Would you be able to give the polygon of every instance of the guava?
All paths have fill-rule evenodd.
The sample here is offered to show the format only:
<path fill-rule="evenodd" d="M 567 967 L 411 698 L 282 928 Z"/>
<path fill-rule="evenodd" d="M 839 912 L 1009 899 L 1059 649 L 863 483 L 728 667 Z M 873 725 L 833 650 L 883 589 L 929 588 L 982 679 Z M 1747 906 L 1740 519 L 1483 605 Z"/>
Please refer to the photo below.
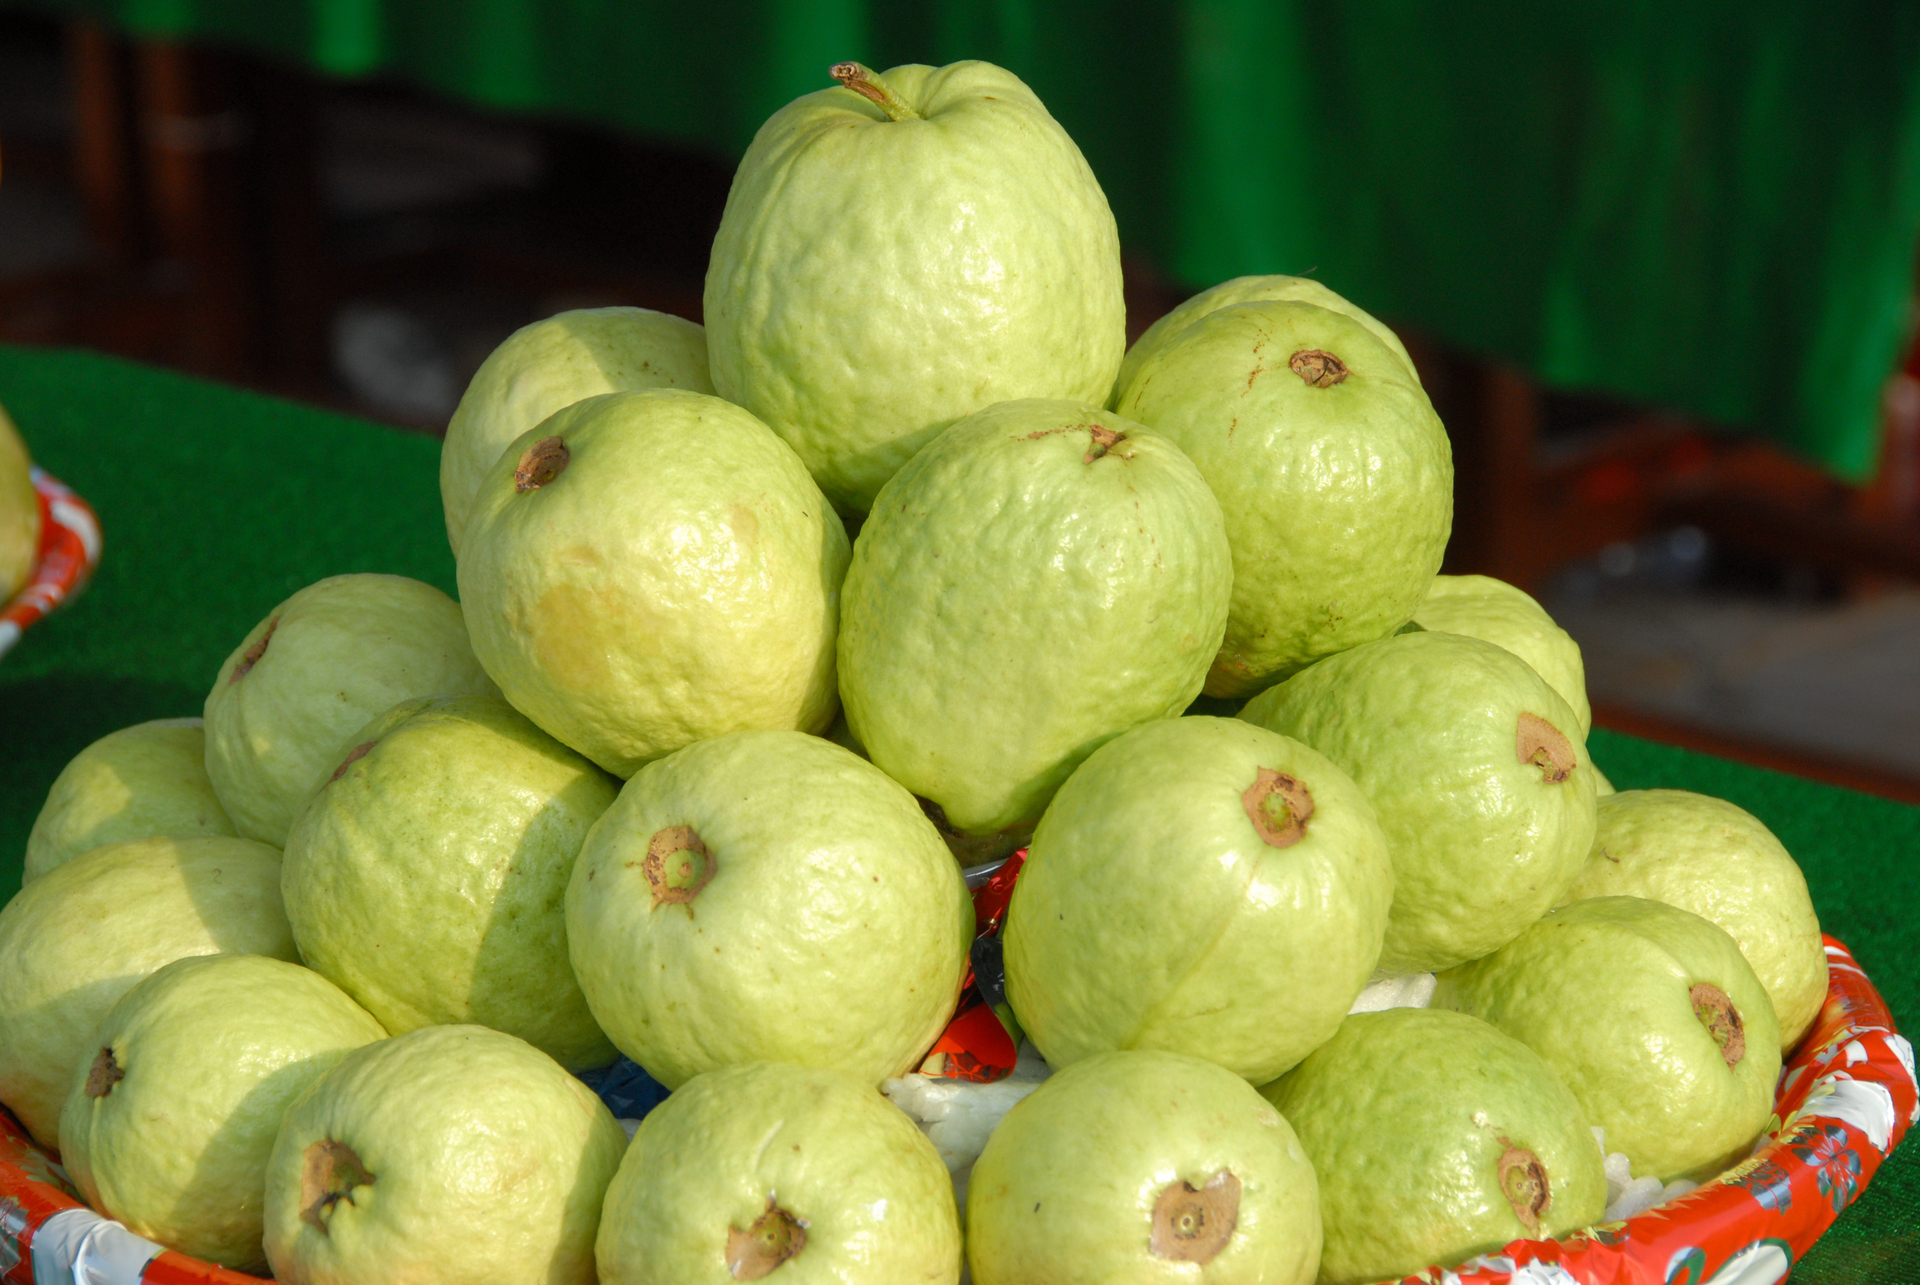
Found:
<path fill-rule="evenodd" d="M 636 773 L 588 836 L 566 892 L 566 926 L 573 967 L 596 1019 L 619 1049 L 670 1089 L 705 1071 L 744 1062 L 773 1061 L 841 1069 L 873 1085 L 914 1065 L 949 1020 L 967 967 L 975 914 L 959 869 L 912 797 L 871 763 L 824 739 L 795 732 L 740 732 L 696 743 Z"/>
<path fill-rule="evenodd" d="M 476 496 L 457 569 L 475 650 L 510 701 L 545 731 L 620 777 L 693 741 L 749 727 L 824 731 L 836 710 L 834 646 L 840 587 L 849 555 L 845 530 L 793 452 L 751 414 L 714 396 L 658 389 L 602 395 L 573 404 L 521 437 L 496 461 Z"/>
<path fill-rule="evenodd" d="M 236 835 L 234 826 L 215 795 L 205 767 L 205 737 L 201 718 L 150 721 L 114 732 L 87 746 L 60 771 L 36 820 L 26 845 L 23 882 L 28 882 L 76 855 L 107 843 L 158 836 Z"/>
<path fill-rule="evenodd" d="M 1379 967 L 1387 973 L 1431 972 L 1489 953 L 1511 940 L 1561 898 L 1591 847 L 1595 810 L 1593 772 L 1573 711 L 1525 662 L 1503 648 L 1461 635 L 1423 631 L 1396 635 L 1328 658 L 1252 700 L 1239 717 L 1308 744 L 1346 771 L 1375 805 L 1394 868 L 1394 899 Z"/>
<path fill-rule="evenodd" d="M 572 1070 L 607 1065 L 617 1054 L 593 1020 L 569 962 L 563 899 L 574 862 L 590 829 L 616 798 L 616 784 L 595 766 L 548 736 L 496 696 L 407 701 L 370 722 L 295 821 L 284 857 L 282 887 L 289 920 L 305 962 L 360 1002 L 394 1035 L 430 1024 L 477 1023 L 521 1037 Z"/>
<path fill-rule="evenodd" d="M 1479 1016 L 1538 1052 L 1578 1099 L 1591 1122 L 1605 1130 L 1608 1149 L 1627 1155 L 1636 1176 L 1705 1179 L 1742 1157 L 1770 1116 L 1781 1059 L 1778 1023 L 1771 1001 L 1732 936 L 1691 912 L 1639 897 L 1609 896 L 1575 902 L 1542 919 L 1501 950 L 1440 976 L 1433 1004 Z"/>
<path fill-rule="evenodd" d="M 1689 911 L 1716 924 L 1732 936 L 1767 991 L 1779 1020 L 1782 1053 L 1798 1044 L 1818 1014 L 1828 991 L 1827 959 L 1819 925 L 1803 873 L 1776 836 L 1753 815 L 1727 801 L 1683 790 L 1657 789 L 1617 793 L 1598 801 L 1596 835 L 1590 856 L 1563 899 L 1564 903 L 1595 897 L 1626 895 L 1654 900 Z"/>
<path fill-rule="evenodd" d="M 1527 662 L 1567 703 L 1576 715 L 1582 737 L 1591 732 L 1591 710 L 1586 690 L 1584 665 L 1578 644 L 1523 590 L 1494 578 L 1480 575 L 1439 576 L 1434 579 L 1412 619 L 1427 630 L 1467 635 L 1503 647 Z"/>
<path fill-rule="evenodd" d="M 1189 455 L 1221 503 L 1234 562 L 1232 606 L 1223 644 L 1205 684 L 1209 696 L 1248 696 L 1324 656 L 1392 634 L 1409 620 L 1439 568 L 1451 526 L 1453 471 L 1446 431 L 1404 359 L 1353 316 L 1304 301 L 1257 301 L 1227 306 L 1200 316 L 1144 358 L 1115 401 L 1117 411 L 1163 434 Z"/>
<path fill-rule="evenodd" d="M 42 517 L 38 496 L 31 482 L 31 462 L 26 446 L 4 408 L 0 408 L 0 606 L 25 585 L 36 565 L 42 530 Z"/>
<path fill-rule="evenodd" d="M 440 459 L 440 487 L 450 545 L 458 555 L 471 503 L 487 472 L 508 445 L 557 411 L 589 396 L 661 386 L 712 394 L 705 331 L 701 325 L 676 316 L 638 307 L 617 306 L 565 311 L 519 329 L 495 349 L 475 373 L 448 425 Z"/>
<path fill-rule="evenodd" d="M 1010 851 L 1025 840 L 1058 787 L 1098 744 L 1138 724 L 1179 714 L 1197 694 L 1224 628 L 1232 565 L 1218 504 L 1192 463 L 1165 438 L 1108 412 L 1075 402 L 1032 400 L 999 404 L 957 423 L 892 478 L 861 531 L 844 595 L 839 648 L 842 697 L 852 732 L 879 767 L 935 806 L 953 844 L 969 861 Z"/>
<path fill-rule="evenodd" d="M 1204 1280 L 1211 1285 L 1303 1285 L 1314 1280 L 1322 1243 L 1322 1211 L 1315 1171 L 1288 1121 L 1239 1077 L 1207 1061 L 1163 1051 L 1124 1051 L 1096 1055 L 1058 1072 L 1012 1109 L 989 1138 L 967 1184 L 967 1254 L 974 1285 L 1123 1285 Z"/>
<path fill-rule="evenodd" d="M 1067 780 L 1041 820 L 1013 894 L 1004 931 L 1008 996 L 1025 1030 L 1055 1069 L 1115 1048 L 1159 1049 L 1205 1058 L 1259 1085 L 1275 1078 L 1332 1035 L 1375 969 L 1388 919 L 1394 875 L 1373 805 L 1345 773 L 1307 746 L 1233 718 L 1188 717 L 1145 724 L 1103 745 Z"/>
<path fill-rule="evenodd" d="M 605 1192 L 626 1147 L 626 1133 L 593 1092 L 539 1050 L 512 1036 L 472 1024 L 426 1027 L 355 1049 L 309 1086 L 287 1111 L 268 1162 L 264 1192 L 264 1245 L 275 1278 L 286 1285 L 492 1285 L 506 1281 L 536 1281 L 551 1285 L 595 1285 L 593 1246 Z"/>
<path fill-rule="evenodd" d="M 1116 223 L 1098 183 L 1078 149 L 1025 84 L 1000 67 L 970 60 L 939 68 L 909 64 L 879 74 L 852 62 L 832 69 L 841 85 L 804 96 L 775 113 L 759 130 L 737 170 L 712 251 L 703 304 L 715 389 L 760 417 L 795 449 L 833 503 L 848 513 L 865 513 L 883 483 L 948 424 L 995 403 L 1027 397 L 1104 403 L 1125 350 L 1125 309 Z"/>
<path fill-rule="evenodd" d="M 841 1071 L 755 1062 L 704 1073 L 690 1080 L 644 1119 L 607 1193 L 596 1253 L 602 1285 L 724 1285 L 781 1274 L 776 1279 L 854 1285 L 957 1282 L 961 1265 L 961 1235 L 949 1175 L 930 1141 L 870 1085 Z"/>
<path fill-rule="evenodd" d="M 1313 278 L 1273 274 L 1241 276 L 1219 284 L 1184 301 L 1150 325 L 1128 350 L 1115 383 L 1115 397 L 1130 384 L 1141 365 L 1195 322 L 1220 309 L 1248 302 L 1281 301 L 1308 303 L 1349 316 L 1361 324 L 1400 358 L 1417 384 L 1419 377 L 1414 362 L 1395 332 L 1362 309 Z"/>
<path fill-rule="evenodd" d="M 1322 1285 L 1357 1285 L 1452 1265 L 1520 1238 L 1551 1239 L 1599 1221 L 1607 1201 L 1604 1156 L 1579 1103 L 1539 1054 L 1482 1022 L 1457 1013 L 1415 1007 L 1351 1015 L 1331 1040 L 1261 1092 L 1287 1117 L 1319 1176 L 1325 1236 L 1319 1279 Z"/>
<path fill-rule="evenodd" d="M 496 693 L 474 654 L 460 606 L 433 586 L 394 575 L 354 574 L 323 579 L 288 598 L 250 631 L 221 667 L 205 703 L 206 769 L 216 794 L 242 836 L 282 847 L 297 809 L 352 743 L 349 738 L 370 719 L 401 701 L 419 697 Z"/>
<path fill-rule="evenodd" d="M 320 975 L 298 965 L 257 955 L 221 954 L 175 960 L 132 988 L 112 1008 L 89 1040 L 96 1052 L 77 1067 L 60 1121 L 61 1161 L 91 1206 L 133 1231 L 189 1256 L 255 1274 L 265 1271 L 261 1199 L 267 1162 L 286 1109 L 303 1089 L 352 1050 L 388 1035 L 370 1015 Z"/>
<path fill-rule="evenodd" d="M 296 948 L 281 905 L 279 851 L 245 839 L 211 836 L 131 840 L 90 850 L 33 880 L 0 911 L 0 1103 L 7 1105 L 42 1145 L 57 1146 L 60 1117 L 75 1069 L 93 1058 L 92 1032 L 116 1002 L 141 979 L 179 958 L 225 952 L 297 959 Z"/>

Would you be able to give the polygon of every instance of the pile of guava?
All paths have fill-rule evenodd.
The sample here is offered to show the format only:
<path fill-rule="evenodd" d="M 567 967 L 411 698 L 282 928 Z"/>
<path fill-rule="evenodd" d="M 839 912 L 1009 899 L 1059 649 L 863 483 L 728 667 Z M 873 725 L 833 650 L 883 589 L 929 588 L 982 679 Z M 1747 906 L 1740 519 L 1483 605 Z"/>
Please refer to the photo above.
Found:
<path fill-rule="evenodd" d="M 1191 298 L 1128 346 L 1116 222 L 1084 157 L 1025 84 L 994 65 L 849 65 L 765 122 L 740 165 L 713 248 L 701 325 L 631 307 L 566 312 L 520 330 L 481 367 L 447 430 L 440 483 L 460 596 L 390 574 L 340 574 L 268 605 L 217 670 L 200 715 L 123 729 L 82 751 L 56 781 L 28 843 L 25 886 L 0 913 L 0 1097 L 96 1208 L 165 1247 L 291 1283 L 936 1283 L 1375 1282 L 1622 1216 L 1607 1157 L 1671 1194 L 1743 1157 L 1768 1122 L 1776 1073 L 1826 994 L 1825 956 L 1804 879 L 1766 827 L 1730 804 L 1671 789 L 1614 793 L 1588 755 L 1589 712 L 1578 647 L 1517 587 L 1438 573 L 1454 503 L 1450 444 L 1404 345 L 1373 316 L 1309 278 L 1244 276 Z"/>

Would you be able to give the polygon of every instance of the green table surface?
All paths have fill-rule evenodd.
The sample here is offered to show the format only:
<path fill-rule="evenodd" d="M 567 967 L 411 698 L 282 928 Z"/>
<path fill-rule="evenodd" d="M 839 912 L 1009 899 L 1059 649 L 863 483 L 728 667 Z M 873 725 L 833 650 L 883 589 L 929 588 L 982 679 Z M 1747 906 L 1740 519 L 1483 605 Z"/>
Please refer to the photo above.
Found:
<path fill-rule="evenodd" d="M 1867 476 L 1877 457 L 1880 392 L 1906 340 L 1920 222 L 1920 6 L 1871 0 L 1725 0 L 1542 5 L 1532 0 L 1183 0 L 729 0 L 692 6 L 675 0 L 0 0 L 0 6 L 96 17 L 143 37 L 226 42 L 342 76 L 387 75 L 489 107 L 584 119 L 737 155 L 773 108 L 825 84 L 830 63 L 856 57 L 877 66 L 985 57 L 1024 76 L 1083 147 L 1113 202 L 1124 239 L 1196 287 L 1253 272 L 1312 273 L 1377 314 L 1522 365 L 1550 384 L 1598 388 L 1777 437 L 1852 480 Z"/>
<path fill-rule="evenodd" d="M 328 574 L 369 571 L 406 574 L 454 591 L 454 565 L 444 537 L 438 498 L 436 441 L 325 412 L 92 354 L 0 347 L 0 396 L 40 463 L 96 506 L 106 548 L 98 574 L 81 599 L 26 633 L 0 670 L 0 889 L 17 884 L 26 835 L 55 775 L 72 754 L 108 731 L 146 719 L 197 714 L 220 663 L 253 624 L 292 591 Z M 1914 916 L 1920 909 L 1920 809 L 1597 729 L 1590 742 L 1594 758 L 1620 788 L 1675 786 L 1722 796 L 1750 810 L 1774 829 L 1805 868 L 1823 927 L 1851 947 L 1909 1035 L 1920 1028 L 1920 967 L 1916 967 Z M 1796 1283 L 1910 1285 L 1920 1282 L 1920 1147 L 1909 1143 L 1896 1152 L 1867 1191 L 1794 1271 Z"/>

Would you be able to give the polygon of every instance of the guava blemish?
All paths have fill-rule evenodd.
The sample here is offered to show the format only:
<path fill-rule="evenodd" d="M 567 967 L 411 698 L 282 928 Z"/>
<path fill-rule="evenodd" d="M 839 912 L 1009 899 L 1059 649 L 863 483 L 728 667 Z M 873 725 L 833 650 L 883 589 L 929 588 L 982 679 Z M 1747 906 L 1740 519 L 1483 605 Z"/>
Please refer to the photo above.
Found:
<path fill-rule="evenodd" d="M 1521 712 L 1517 720 L 1516 753 L 1520 763 L 1541 767 L 1543 779 L 1546 783 L 1560 783 L 1568 779 L 1577 763 L 1573 747 L 1568 738 L 1549 722 L 1532 713 Z"/>
<path fill-rule="evenodd" d="M 353 1203 L 352 1193 L 357 1188 L 372 1185 L 375 1179 L 352 1148 L 345 1143 L 323 1138 L 309 1145 L 304 1152 L 301 1185 L 301 1219 L 325 1233 L 328 1229 L 326 1219 L 333 1206 L 340 1202 Z"/>
<path fill-rule="evenodd" d="M 557 435 L 544 438 L 536 442 L 522 455 L 514 474 L 516 493 L 523 493 L 543 487 L 559 476 L 570 464 L 570 452 L 563 439 Z"/>
<path fill-rule="evenodd" d="M 691 826 L 664 827 L 652 836 L 641 870 L 651 890 L 654 909 L 663 904 L 690 905 L 713 878 L 718 866 L 714 857 Z"/>
<path fill-rule="evenodd" d="M 1546 1169 L 1536 1154 L 1529 1150 L 1508 1145 L 1498 1161 L 1498 1183 L 1518 1220 L 1531 1234 L 1539 1234 L 1542 1215 L 1549 1209 L 1551 1202 L 1550 1182 Z"/>
<path fill-rule="evenodd" d="M 230 676 L 230 684 L 237 681 L 248 673 L 265 654 L 278 623 L 278 616 L 270 618 L 265 633 L 243 653 L 240 663 L 236 665 Z"/>
<path fill-rule="evenodd" d="M 1183 1180 L 1169 1184 L 1158 1197 L 1153 1214 L 1150 1248 L 1153 1255 L 1164 1260 L 1202 1264 L 1209 1262 L 1227 1245 L 1236 1227 L 1242 1184 L 1232 1172 L 1221 1170 L 1208 1179 L 1204 1187 L 1197 1189 Z"/>
<path fill-rule="evenodd" d="M 799 1255 L 806 1246 L 808 1223 L 779 1207 L 770 1195 L 766 1211 L 747 1228 L 731 1228 L 726 1248 L 726 1261 L 730 1274 L 737 1280 L 750 1281 L 764 1278 L 785 1262 Z"/>
<path fill-rule="evenodd" d="M 1307 822 L 1314 813 L 1313 799 L 1305 785 L 1295 778 L 1270 768 L 1259 767 L 1254 781 L 1241 795 L 1244 810 L 1262 840 L 1271 847 L 1286 848 L 1300 841 L 1304 836 Z"/>
<path fill-rule="evenodd" d="M 98 1099 L 106 1096 L 120 1080 L 124 1078 L 125 1072 L 118 1064 L 110 1048 L 102 1046 L 91 1065 L 84 1087 L 85 1094 L 89 1097 Z"/>
<path fill-rule="evenodd" d="M 353 747 L 327 780 L 329 784 L 339 780 L 352 764 L 365 756 L 376 745 L 378 741 L 367 741 Z"/>
<path fill-rule="evenodd" d="M 1091 442 L 1089 449 L 1083 458 L 1083 464 L 1090 464 L 1106 455 L 1112 448 L 1125 439 L 1124 433 L 1095 424 L 1088 426 Z"/>
<path fill-rule="evenodd" d="M 1311 387 L 1322 389 L 1329 388 L 1344 381 L 1350 374 L 1349 368 L 1334 354 L 1320 350 L 1302 350 L 1292 354 L 1288 362 L 1289 368 Z"/>
<path fill-rule="evenodd" d="M 1736 1007 L 1724 991 L 1708 983 L 1699 983 L 1690 988 L 1689 997 L 1696 1017 L 1705 1026 L 1729 1069 L 1735 1068 L 1744 1057 L 1745 1047 L 1744 1023 Z"/>
<path fill-rule="evenodd" d="M 842 84 L 880 107 L 892 122 L 922 118 L 920 113 L 902 99 L 870 69 L 855 60 L 835 64 L 830 70 L 830 75 Z"/>

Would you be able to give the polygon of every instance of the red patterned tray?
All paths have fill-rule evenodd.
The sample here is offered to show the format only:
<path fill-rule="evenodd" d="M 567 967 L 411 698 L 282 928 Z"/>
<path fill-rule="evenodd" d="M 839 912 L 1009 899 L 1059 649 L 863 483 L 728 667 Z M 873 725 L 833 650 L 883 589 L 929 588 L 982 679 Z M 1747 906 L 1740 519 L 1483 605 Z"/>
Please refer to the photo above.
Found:
<path fill-rule="evenodd" d="M 52 476 L 37 467 L 31 470 L 32 484 L 37 495 L 42 517 L 42 532 L 35 570 L 27 583 L 0 611 L 0 656 L 4 656 L 18 640 L 24 630 L 47 615 L 83 588 L 99 562 L 102 536 L 97 518 L 90 506 Z"/>

